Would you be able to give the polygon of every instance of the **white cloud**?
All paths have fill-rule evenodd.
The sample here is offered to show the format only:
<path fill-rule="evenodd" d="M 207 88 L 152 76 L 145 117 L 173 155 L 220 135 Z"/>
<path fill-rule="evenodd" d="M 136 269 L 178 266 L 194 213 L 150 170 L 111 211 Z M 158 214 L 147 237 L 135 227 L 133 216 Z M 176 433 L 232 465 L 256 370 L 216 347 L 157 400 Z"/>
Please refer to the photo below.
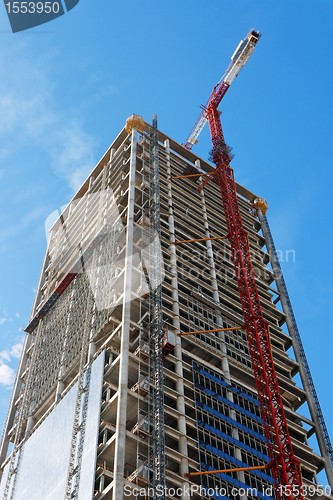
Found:
<path fill-rule="evenodd" d="M 23 347 L 23 340 L 18 342 L 13 345 L 10 351 L 10 356 L 14 358 L 19 359 L 20 358 Z"/>
<path fill-rule="evenodd" d="M 37 59 L 33 61 L 27 57 L 28 51 L 23 47 L 19 47 L 11 52 L 3 53 L 0 59 L 1 67 L 6 68 L 6 72 L 3 73 L 0 85 L 0 111 L 2 118 L 0 125 L 0 132 L 2 135 L 15 133 L 16 139 L 18 138 L 17 132 L 34 136 L 38 135 L 45 127 L 49 123 L 53 122 L 53 113 L 49 111 L 51 92 L 53 85 L 47 79 L 47 71 L 43 72 L 43 65 L 44 61 Z"/>
<path fill-rule="evenodd" d="M 4 324 L 7 320 L 7 317 L 0 317 L 0 325 Z"/>
<path fill-rule="evenodd" d="M 1 364 L 0 367 L 0 384 L 6 386 L 10 386 L 14 383 L 15 377 L 15 373 L 13 369 L 9 366 L 5 364 Z"/>
<path fill-rule="evenodd" d="M 0 385 L 8 386 L 12 385 L 15 379 L 15 372 L 13 368 L 8 364 L 20 358 L 24 341 L 22 337 L 19 341 L 15 342 L 12 346 L 7 349 L 0 352 Z"/>
<path fill-rule="evenodd" d="M 33 209 L 25 213 L 25 214 L 22 218 L 21 224 L 24 227 L 30 226 L 31 224 L 41 220 L 45 215 L 45 209 L 42 205 L 38 207 Z"/>
<path fill-rule="evenodd" d="M 0 66 L 7 68 L 0 81 L 0 135 L 1 141 L 0 148 L 3 152 L 3 156 L 8 156 L 8 152 L 13 150 L 13 137 L 16 144 L 27 142 L 36 146 L 36 151 L 41 150 L 48 155 L 51 167 L 55 173 L 65 179 L 72 190 L 77 189 L 94 165 L 94 139 L 84 129 L 77 117 L 77 111 L 66 110 L 62 111 L 57 106 L 56 97 L 57 79 L 52 74 L 55 59 L 57 55 L 49 54 L 47 59 L 38 58 L 31 60 L 28 51 L 25 47 L 18 47 L 13 55 L 3 53 L 0 57 Z"/>
<path fill-rule="evenodd" d="M 0 364 L 5 361 L 10 361 L 11 357 L 9 352 L 5 350 L 0 352 Z"/>
<path fill-rule="evenodd" d="M 45 214 L 45 206 L 41 206 L 33 209 L 27 212 L 14 224 L 5 226 L 0 229 L 0 240 L 1 242 L 0 251 L 6 250 L 7 252 L 6 242 L 12 239 L 18 235 L 22 234 L 23 230 L 29 227 L 32 227 L 36 222 L 40 223 L 44 220 Z M 0 318 L 0 325 L 8 321 L 13 321 L 13 318 L 5 317 Z M 20 316 L 15 315 L 17 319 Z"/>
<path fill-rule="evenodd" d="M 67 127 L 59 132 L 56 136 L 53 148 L 53 164 L 56 172 L 66 179 L 69 185 L 74 191 L 78 189 L 94 166 L 94 158 L 93 154 L 94 144 L 94 140 L 83 129 L 77 121 L 72 121 Z"/>
<path fill-rule="evenodd" d="M 20 358 L 24 342 L 24 337 L 21 336 L 13 345 L 6 349 L 0 352 L 0 364 L 2 360 L 9 361 L 13 358 Z"/>

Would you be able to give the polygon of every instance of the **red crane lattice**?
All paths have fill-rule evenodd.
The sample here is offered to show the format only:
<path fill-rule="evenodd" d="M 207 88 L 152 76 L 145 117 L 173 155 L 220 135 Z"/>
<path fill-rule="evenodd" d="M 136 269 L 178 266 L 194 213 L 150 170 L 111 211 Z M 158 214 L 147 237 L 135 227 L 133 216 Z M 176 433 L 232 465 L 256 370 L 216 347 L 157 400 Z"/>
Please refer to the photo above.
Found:
<path fill-rule="evenodd" d="M 300 465 L 294 454 L 273 359 L 269 335 L 268 322 L 264 319 L 250 256 L 250 251 L 247 233 L 244 228 L 238 203 L 233 171 L 230 165 L 229 147 L 225 143 L 218 106 L 228 87 L 222 83 L 221 88 L 215 88 L 211 96 L 206 111 L 206 115 L 209 125 L 213 148 L 212 157 L 216 167 L 212 175 L 207 177 L 197 189 L 202 189 L 209 181 L 213 177 L 217 178 L 221 195 L 236 277 L 252 363 L 265 434 L 277 499 L 303 499 Z"/>
<path fill-rule="evenodd" d="M 277 500 L 288 499 L 300 500 L 304 499 L 299 460 L 295 457 L 290 437 L 288 426 L 273 359 L 269 335 L 268 322 L 264 319 L 252 266 L 247 232 L 244 228 L 238 203 L 233 171 L 230 165 L 230 149 L 225 142 L 218 107 L 228 89 L 250 57 L 261 35 L 252 29 L 245 39 L 240 42 L 231 58 L 231 62 L 226 72 L 214 88 L 199 118 L 185 143 L 185 147 L 190 150 L 197 141 L 202 130 L 208 120 L 212 142 L 212 159 L 216 167 L 212 174 L 207 176 L 197 189 L 202 189 L 212 178 L 217 179 L 221 195 L 234 266 L 252 364 L 258 395 L 270 462 L 269 466 L 272 472 Z"/>

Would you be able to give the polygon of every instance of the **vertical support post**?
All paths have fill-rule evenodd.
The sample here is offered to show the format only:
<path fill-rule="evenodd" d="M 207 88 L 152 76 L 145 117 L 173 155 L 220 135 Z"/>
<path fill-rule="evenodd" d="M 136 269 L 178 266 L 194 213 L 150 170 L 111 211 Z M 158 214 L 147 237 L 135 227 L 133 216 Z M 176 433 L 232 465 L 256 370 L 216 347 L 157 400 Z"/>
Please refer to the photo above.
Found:
<path fill-rule="evenodd" d="M 37 291 L 34 301 L 30 317 L 30 320 L 32 320 L 36 314 L 37 310 L 37 305 L 39 304 L 41 296 L 41 289 L 44 282 L 45 276 L 45 270 L 49 261 L 50 257 L 49 256 L 49 250 L 51 242 L 53 230 L 49 231 L 47 247 L 43 262 L 41 274 L 40 274 L 38 282 Z"/>
<path fill-rule="evenodd" d="M 167 163 L 168 191 L 168 208 L 169 238 L 170 272 L 171 276 L 172 296 L 173 326 L 175 330 L 176 338 L 176 344 L 173 353 L 176 359 L 175 370 L 177 377 L 176 385 L 177 397 L 176 407 L 179 414 L 177 425 L 178 430 L 181 435 L 178 442 L 178 450 L 183 456 L 180 465 L 179 475 L 185 477 L 189 470 L 189 466 L 187 440 L 186 417 L 185 410 L 185 394 L 183 372 L 181 338 L 177 334 L 181 332 L 180 321 L 179 298 L 178 289 L 177 266 L 175 229 L 172 196 L 172 183 L 170 179 L 172 175 L 170 163 L 170 149 L 169 140 L 165 140 L 165 144 Z M 190 500 L 189 489 L 189 482 L 184 480 L 182 484 L 182 493 L 181 500 Z"/>
<path fill-rule="evenodd" d="M 130 324 L 132 291 L 132 269 L 133 247 L 134 210 L 136 160 L 137 130 L 133 127 L 131 141 L 131 154 L 129 170 L 129 184 L 127 213 L 125 263 L 122 321 L 121 347 L 119 372 L 118 395 L 117 420 L 115 447 L 114 481 L 113 490 L 113 500 L 120 500 L 124 494 L 124 477 L 126 434 L 127 408 L 128 376 L 129 350 Z"/>

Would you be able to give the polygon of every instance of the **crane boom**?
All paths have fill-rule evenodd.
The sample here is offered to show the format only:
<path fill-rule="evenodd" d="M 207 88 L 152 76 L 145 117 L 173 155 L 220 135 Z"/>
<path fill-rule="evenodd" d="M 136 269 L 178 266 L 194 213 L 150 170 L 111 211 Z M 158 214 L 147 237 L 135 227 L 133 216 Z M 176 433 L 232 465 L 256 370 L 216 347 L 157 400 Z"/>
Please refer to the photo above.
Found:
<path fill-rule="evenodd" d="M 212 92 L 205 106 L 202 106 L 202 111 L 190 134 L 185 143 L 186 149 L 191 150 L 194 144 L 198 143 L 198 137 L 205 126 L 207 122 L 207 110 L 212 98 L 218 106 L 231 84 L 239 74 L 242 68 L 247 62 L 252 54 L 261 34 L 252 29 L 244 40 L 241 40 L 238 45 L 231 58 L 231 62 L 225 73 L 214 87 Z"/>

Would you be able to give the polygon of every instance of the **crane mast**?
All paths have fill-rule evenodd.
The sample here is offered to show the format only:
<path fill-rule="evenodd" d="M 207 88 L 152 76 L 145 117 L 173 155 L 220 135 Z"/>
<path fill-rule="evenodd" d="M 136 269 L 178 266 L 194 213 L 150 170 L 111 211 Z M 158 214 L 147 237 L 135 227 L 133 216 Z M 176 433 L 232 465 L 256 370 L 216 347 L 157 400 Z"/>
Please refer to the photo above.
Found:
<path fill-rule="evenodd" d="M 230 165 L 230 150 L 225 142 L 218 106 L 229 87 L 251 55 L 260 36 L 257 32 L 251 30 L 244 42 L 240 43 L 232 57 L 232 62 L 227 71 L 218 84 L 214 87 L 202 114 L 185 145 L 190 150 L 203 127 L 204 122 L 208 122 L 212 143 L 212 159 L 215 165 L 215 169 L 212 175 L 207 177 L 196 189 L 201 190 L 213 176 L 218 181 L 227 228 L 227 237 L 230 243 L 232 257 L 247 337 L 263 423 L 264 430 L 277 499 L 303 499 L 302 484 L 299 461 L 294 454 L 272 354 L 269 332 L 269 326 L 263 314 L 250 255 L 248 236 L 243 224 L 237 197 L 233 171 Z"/>

